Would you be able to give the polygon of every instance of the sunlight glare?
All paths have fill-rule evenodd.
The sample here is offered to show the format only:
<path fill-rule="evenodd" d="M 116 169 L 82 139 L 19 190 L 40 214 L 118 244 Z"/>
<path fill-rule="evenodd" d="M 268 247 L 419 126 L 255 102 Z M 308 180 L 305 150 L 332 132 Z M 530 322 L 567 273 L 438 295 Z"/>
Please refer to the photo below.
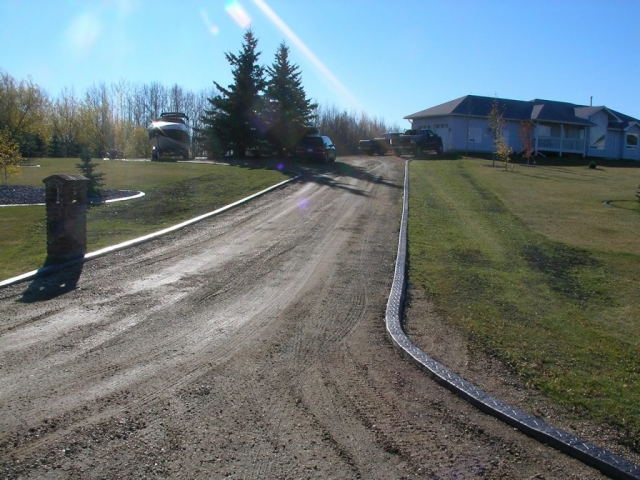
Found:
<path fill-rule="evenodd" d="M 213 24 L 212 23 L 209 18 L 205 10 L 201 9 L 200 11 L 200 15 L 207 29 L 212 35 L 217 36 L 219 32 L 220 31 L 218 26 Z"/>
<path fill-rule="evenodd" d="M 66 35 L 67 40 L 72 50 L 78 55 L 83 56 L 89 53 L 101 34 L 103 30 L 101 23 L 98 17 L 92 13 L 88 12 L 76 17 L 67 30 Z"/>
<path fill-rule="evenodd" d="M 251 19 L 247 12 L 241 5 L 238 0 L 229 0 L 226 5 L 225 9 L 233 19 L 241 28 L 246 29 L 250 27 L 251 23 Z"/>
<path fill-rule="evenodd" d="M 352 107 L 358 110 L 363 110 L 361 105 L 355 97 L 316 56 L 304 43 L 282 20 L 266 3 L 264 0 L 252 0 L 262 11 L 281 31 L 308 59 L 321 73 L 325 78 L 345 99 Z"/>

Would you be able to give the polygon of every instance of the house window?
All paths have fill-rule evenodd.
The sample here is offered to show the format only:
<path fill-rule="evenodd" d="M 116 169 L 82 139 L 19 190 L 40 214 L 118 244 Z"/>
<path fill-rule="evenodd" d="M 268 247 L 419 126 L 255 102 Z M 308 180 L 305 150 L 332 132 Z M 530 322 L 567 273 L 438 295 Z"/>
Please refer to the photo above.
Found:
<path fill-rule="evenodd" d="M 538 136 L 541 137 L 550 137 L 551 135 L 551 130 L 549 125 L 538 125 Z"/>
<path fill-rule="evenodd" d="M 626 148 L 635 149 L 637 149 L 638 145 L 638 135 L 634 134 L 627 134 L 626 137 Z"/>
<path fill-rule="evenodd" d="M 582 139 L 584 130 L 580 127 L 569 126 L 565 126 L 564 129 L 564 138 L 569 139 Z"/>

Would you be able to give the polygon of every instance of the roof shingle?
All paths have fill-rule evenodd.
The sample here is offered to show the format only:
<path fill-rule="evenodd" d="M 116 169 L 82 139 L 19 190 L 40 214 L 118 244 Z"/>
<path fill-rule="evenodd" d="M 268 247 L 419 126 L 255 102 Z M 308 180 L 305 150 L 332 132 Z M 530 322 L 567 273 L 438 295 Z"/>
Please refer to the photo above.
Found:
<path fill-rule="evenodd" d="M 470 95 L 459 98 L 403 117 L 410 120 L 421 118 L 449 115 L 464 116 L 487 117 L 494 101 L 497 101 L 505 120 L 534 120 L 555 123 L 573 124 L 587 126 L 595 125 L 587 119 L 599 110 L 604 109 L 612 116 L 614 121 L 620 121 L 621 125 L 617 128 L 626 128 L 631 121 L 640 122 L 640 120 L 624 115 L 602 106 L 597 107 L 578 105 L 570 103 L 538 99 L 526 101 Z"/>

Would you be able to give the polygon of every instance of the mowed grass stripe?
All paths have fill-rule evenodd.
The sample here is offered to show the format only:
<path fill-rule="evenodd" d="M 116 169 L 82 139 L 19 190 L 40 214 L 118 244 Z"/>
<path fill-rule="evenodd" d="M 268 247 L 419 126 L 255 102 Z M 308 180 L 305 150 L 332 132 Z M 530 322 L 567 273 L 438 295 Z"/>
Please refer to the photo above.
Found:
<path fill-rule="evenodd" d="M 535 187 L 522 174 L 486 167 L 487 160 L 458 160 L 452 161 L 412 162 L 410 168 L 409 247 L 409 276 L 411 288 L 423 288 L 445 320 L 463 331 L 474 345 L 499 358 L 527 383 L 540 389 L 557 402 L 587 418 L 620 428 L 623 440 L 637 449 L 640 429 L 640 335 L 639 258 L 635 253 L 613 251 L 591 239 L 587 243 L 581 237 L 583 230 L 568 220 L 576 215 L 575 209 L 589 211 L 593 195 L 587 192 L 595 183 L 596 196 L 601 194 L 598 177 L 584 174 L 577 166 L 574 173 L 565 169 L 541 167 L 529 170 L 546 178 L 544 191 L 530 192 Z M 557 241 L 535 228 L 544 217 L 555 218 L 557 238 L 572 239 L 570 243 Z M 532 210 L 527 202 L 503 201 L 519 197 L 555 196 L 555 201 L 542 201 Z M 613 224 L 622 224 L 618 237 L 632 231 L 616 216 Z M 618 251 L 634 242 L 620 237 L 616 243 Z M 628 209 L 626 223 L 637 221 L 638 212 Z M 574 181 L 582 183 L 584 192 L 577 196 Z M 558 207 L 564 195 L 568 197 L 564 207 Z M 598 199 L 598 208 L 606 209 Z M 564 224 L 569 231 L 560 232 Z M 629 173 L 619 172 L 622 178 Z"/>
<path fill-rule="evenodd" d="M 88 250 L 92 251 L 145 235 L 220 208 L 287 179 L 288 175 L 274 169 L 237 167 L 224 165 L 144 162 L 99 161 L 98 171 L 106 173 L 104 189 L 145 191 L 145 196 L 137 199 L 100 205 L 87 209 L 87 234 Z M 46 258 L 45 206 L 23 207 L 0 207 L 0 221 L 3 225 L 3 234 L 0 238 L 0 279 L 5 279 L 42 267 Z M 75 166 L 77 159 L 35 159 L 32 164 L 40 164 L 41 168 L 24 168 L 21 176 L 11 178 L 11 184 L 18 185 L 43 186 L 42 179 L 55 173 L 77 173 Z"/>

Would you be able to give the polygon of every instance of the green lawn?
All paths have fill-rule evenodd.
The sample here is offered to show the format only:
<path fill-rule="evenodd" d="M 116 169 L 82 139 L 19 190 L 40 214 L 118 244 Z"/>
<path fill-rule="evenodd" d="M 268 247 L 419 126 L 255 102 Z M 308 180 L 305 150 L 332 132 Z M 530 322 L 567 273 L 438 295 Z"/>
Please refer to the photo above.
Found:
<path fill-rule="evenodd" d="M 409 251 L 409 276 L 411 288 L 423 289 L 445 319 L 465 332 L 472 344 L 501 359 L 526 382 L 546 393 L 549 397 L 586 418 L 613 425 L 621 431 L 622 440 L 638 450 L 640 446 L 640 242 L 640 205 L 634 198 L 640 184 L 640 168 L 605 167 L 593 170 L 582 166 L 515 166 L 514 172 L 492 167 L 489 160 L 470 159 L 446 161 L 413 161 L 410 167 Z"/>
<path fill-rule="evenodd" d="M 145 196 L 138 199 L 105 204 L 89 208 L 87 216 L 87 230 L 88 250 L 92 251 L 162 229 L 219 208 L 287 179 L 288 175 L 274 169 L 237 167 L 220 165 L 162 162 L 133 162 L 96 160 L 99 164 L 98 171 L 105 172 L 105 189 L 137 190 L 145 192 Z M 41 267 L 46 258 L 45 207 L 40 206 L 0 207 L 0 220 L 3 226 L 3 234 L 0 238 L 0 279 L 5 279 Z M 23 168 L 20 176 L 10 178 L 10 184 L 19 185 L 43 186 L 42 180 L 48 176 L 57 173 L 79 173 L 75 167 L 79 159 L 35 159 L 30 164 L 41 166 Z"/>

